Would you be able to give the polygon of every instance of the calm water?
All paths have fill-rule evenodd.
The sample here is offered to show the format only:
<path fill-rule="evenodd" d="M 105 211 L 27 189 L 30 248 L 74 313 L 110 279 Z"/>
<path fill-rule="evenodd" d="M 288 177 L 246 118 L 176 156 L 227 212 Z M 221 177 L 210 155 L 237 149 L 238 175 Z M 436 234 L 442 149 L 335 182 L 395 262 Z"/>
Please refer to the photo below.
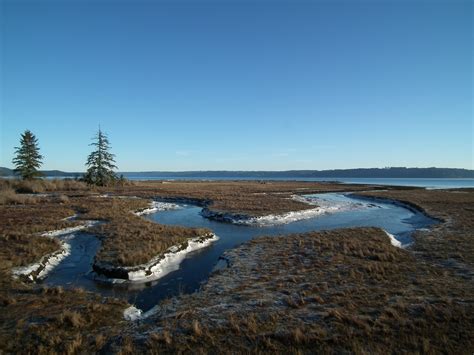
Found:
<path fill-rule="evenodd" d="M 319 182 L 336 181 L 348 184 L 371 184 L 378 185 L 401 186 L 409 186 L 424 187 L 430 189 L 463 188 L 474 188 L 474 179 L 444 179 L 412 178 L 290 178 L 270 178 L 242 177 L 211 177 L 207 178 L 197 177 L 182 177 L 158 176 L 160 175 L 148 177 L 130 175 L 126 178 L 132 180 L 190 180 L 194 181 L 239 180 L 237 181 L 248 180 L 254 181 L 259 180 L 286 181 L 312 181 Z"/>
<path fill-rule="evenodd" d="M 202 282 L 206 280 L 223 252 L 255 237 L 263 235 L 273 236 L 291 233 L 299 233 L 317 230 L 359 226 L 378 226 L 393 234 L 404 244 L 410 243 L 410 235 L 415 229 L 427 227 L 435 222 L 423 215 L 395 205 L 356 199 L 340 194 L 311 195 L 323 205 L 340 206 L 341 212 L 319 215 L 321 216 L 286 224 L 261 227 L 236 225 L 209 220 L 200 215 L 201 208 L 190 205 L 181 205 L 181 209 L 158 212 L 147 217 L 157 223 L 195 227 L 204 227 L 210 229 L 221 238 L 209 247 L 191 253 L 181 264 L 179 269 L 153 282 L 123 285 L 109 285 L 94 280 L 91 266 L 94 256 L 100 245 L 99 241 L 92 235 L 85 233 L 76 233 L 67 237 L 72 246 L 72 254 L 53 270 L 44 282 L 50 285 L 77 286 L 109 296 L 114 296 L 126 299 L 131 303 L 144 310 L 150 309 L 161 300 L 183 292 L 187 293 L 197 290 Z"/>
<path fill-rule="evenodd" d="M 188 181 L 217 181 L 221 180 L 228 181 L 259 181 L 263 180 L 274 181 L 300 181 L 331 182 L 335 181 L 348 184 L 369 184 L 395 186 L 407 186 L 424 187 L 430 189 L 470 188 L 474 188 L 474 179 L 451 179 L 429 178 L 336 178 L 305 178 L 283 177 L 272 178 L 244 177 L 221 177 L 197 177 L 189 176 L 185 177 L 181 176 L 157 175 L 149 176 L 145 177 L 126 174 L 125 177 L 130 180 L 138 181 L 153 180 L 166 180 L 171 181 L 175 180 Z M 47 177 L 47 179 L 55 179 L 70 178 L 72 177 Z"/>

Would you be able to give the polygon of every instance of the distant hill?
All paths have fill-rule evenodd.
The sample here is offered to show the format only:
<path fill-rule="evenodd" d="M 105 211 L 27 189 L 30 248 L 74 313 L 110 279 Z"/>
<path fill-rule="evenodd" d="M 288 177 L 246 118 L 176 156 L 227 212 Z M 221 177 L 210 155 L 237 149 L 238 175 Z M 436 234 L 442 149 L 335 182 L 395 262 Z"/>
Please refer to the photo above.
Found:
<path fill-rule="evenodd" d="M 327 178 L 331 179 L 344 178 L 474 178 L 474 170 L 450 168 L 419 168 L 391 167 L 389 168 L 371 168 L 349 169 L 323 170 L 300 170 L 278 171 L 196 171 L 174 172 L 155 171 L 139 172 L 120 172 L 126 177 L 134 177 L 146 179 L 148 177 L 177 178 L 226 178 L 259 178 L 263 179 L 268 178 Z M 43 175 L 49 177 L 80 177 L 83 173 L 77 172 L 67 172 L 56 170 L 43 170 Z M 0 176 L 13 176 L 13 170 L 5 167 L 0 167 Z"/>
<path fill-rule="evenodd" d="M 80 176 L 84 173 L 66 172 L 58 170 L 43 170 L 40 172 L 44 175 L 42 176 L 53 177 L 71 177 Z M 4 167 L 0 167 L 0 176 L 6 177 L 10 177 L 15 175 L 13 169 L 8 168 Z"/>
<path fill-rule="evenodd" d="M 0 167 L 0 176 L 9 176 L 13 175 L 13 173 L 12 169 L 6 168 L 4 167 Z"/>
<path fill-rule="evenodd" d="M 178 178 L 185 178 L 189 177 L 200 178 L 217 178 L 221 177 L 232 178 L 243 178 L 247 177 L 252 178 L 328 178 L 332 179 L 341 178 L 474 178 L 474 170 L 449 168 L 416 168 L 392 167 L 390 168 L 336 169 L 337 170 L 301 170 L 279 171 L 204 171 L 170 172 L 155 171 L 145 172 L 123 172 L 125 177 L 141 177 L 143 178 L 159 176 L 165 178 L 169 177 Z"/>

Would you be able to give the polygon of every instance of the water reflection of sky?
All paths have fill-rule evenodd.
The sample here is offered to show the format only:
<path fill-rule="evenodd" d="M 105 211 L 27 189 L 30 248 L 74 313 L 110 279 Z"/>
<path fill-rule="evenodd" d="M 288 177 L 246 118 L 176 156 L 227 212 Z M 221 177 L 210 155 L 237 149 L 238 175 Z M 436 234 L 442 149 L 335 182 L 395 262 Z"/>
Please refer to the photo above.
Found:
<path fill-rule="evenodd" d="M 410 235 L 415 229 L 429 226 L 433 221 L 421 214 L 396 205 L 355 199 L 343 194 L 322 194 L 306 196 L 320 206 L 338 206 L 338 212 L 323 214 L 316 217 L 295 222 L 270 226 L 246 226 L 223 223 L 203 218 L 200 214 L 201 208 L 190 205 L 183 205 L 181 209 L 162 211 L 146 216 L 151 220 L 162 224 L 209 228 L 221 238 L 209 247 L 190 253 L 177 270 L 156 281 L 144 284 L 108 285 L 93 280 L 90 273 L 93 258 L 99 246 L 98 240 L 93 236 L 83 233 L 77 233 L 71 240 L 72 252 L 48 277 L 44 282 L 50 285 L 58 285 L 80 287 L 109 296 L 124 298 L 144 310 L 149 309 L 163 299 L 174 296 L 182 292 L 192 292 L 199 288 L 201 282 L 205 281 L 223 252 L 255 237 L 263 235 L 269 236 L 348 227 L 369 226 L 382 227 L 404 244 L 410 242 Z"/>

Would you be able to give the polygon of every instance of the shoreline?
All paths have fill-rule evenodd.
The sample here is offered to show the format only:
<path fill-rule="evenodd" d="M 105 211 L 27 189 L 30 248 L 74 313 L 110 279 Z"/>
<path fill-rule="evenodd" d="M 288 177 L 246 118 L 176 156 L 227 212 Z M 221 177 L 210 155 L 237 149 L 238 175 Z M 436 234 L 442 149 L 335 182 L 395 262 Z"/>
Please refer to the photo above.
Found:
<path fill-rule="evenodd" d="M 189 253 L 199 250 L 208 246 L 219 239 L 215 234 L 212 233 L 198 237 L 189 239 L 188 241 L 180 245 L 176 245 L 171 247 L 164 253 L 156 256 L 146 263 L 134 266 L 119 266 L 98 262 L 93 263 L 92 268 L 99 276 L 98 280 L 109 283 L 123 283 L 127 282 L 134 283 L 142 283 L 156 280 L 177 269 L 182 261 L 186 258 Z"/>
<path fill-rule="evenodd" d="M 430 214 L 422 207 L 414 203 L 408 201 L 398 200 L 392 198 L 386 197 L 382 197 L 370 195 L 363 195 L 363 193 L 369 194 L 378 190 L 372 190 L 374 191 L 352 192 L 348 194 L 356 199 L 379 202 L 390 204 L 402 207 L 407 209 L 415 213 L 420 213 L 424 215 L 424 216 L 440 223 L 448 223 L 448 221 L 440 217 L 437 217 Z"/>
<path fill-rule="evenodd" d="M 94 261 L 92 264 L 92 270 L 98 274 L 97 280 L 102 282 L 111 283 L 122 283 L 126 282 L 141 283 L 157 280 L 177 268 L 181 262 L 190 253 L 208 246 L 219 239 L 214 233 L 209 233 L 197 237 L 191 238 L 181 244 L 172 246 L 162 254 L 157 255 L 146 263 L 132 266 L 117 266 L 102 262 L 96 261 L 97 255 L 94 256 Z M 85 220 L 79 225 L 41 233 L 40 237 L 49 238 L 58 241 L 61 247 L 57 250 L 43 256 L 37 261 L 24 266 L 13 267 L 10 272 L 14 278 L 20 278 L 25 281 L 36 282 L 43 279 L 71 253 L 71 245 L 64 240 L 58 239 L 58 237 L 69 236 L 104 223 L 103 221 L 89 220 Z M 137 216 L 155 213 L 161 211 L 181 208 L 180 206 L 172 203 L 167 203 L 156 201 L 151 201 L 149 207 L 136 211 L 131 212 Z M 63 218 L 64 221 L 77 221 L 79 216 L 77 213 L 69 217 Z M 100 240 L 100 236 L 95 235 L 96 238 Z"/>
<path fill-rule="evenodd" d="M 97 280 L 108 283 L 121 283 L 125 282 L 140 283 L 156 280 L 172 271 L 174 267 L 179 267 L 180 263 L 187 253 L 203 248 L 219 238 L 213 234 L 192 238 L 180 245 L 173 245 L 165 252 L 154 257 L 148 262 L 132 266 L 119 266 L 104 262 L 96 261 L 96 255 L 91 269 L 97 274 Z M 154 199 L 149 203 L 149 207 L 132 212 L 137 216 L 141 216 L 167 210 L 172 210 L 182 208 L 178 203 L 187 203 L 203 208 L 200 213 L 203 217 L 226 223 L 260 226 L 284 224 L 315 217 L 327 213 L 337 213 L 339 208 L 323 208 L 319 206 L 315 202 L 305 198 L 306 192 L 300 191 L 291 197 L 293 200 L 317 207 L 311 209 L 292 211 L 278 215 L 271 214 L 257 217 L 243 214 L 213 211 L 207 207 L 212 201 L 204 203 L 200 200 L 183 198 L 166 198 L 167 203 L 160 198 Z M 45 255 L 37 262 L 24 266 L 12 268 L 12 274 L 16 277 L 20 277 L 26 280 L 35 281 L 45 278 L 49 272 L 70 254 L 70 244 L 60 240 L 61 248 L 49 254 Z M 367 193 L 380 190 L 370 190 L 358 192 L 347 191 L 343 193 L 354 198 L 371 202 L 377 202 L 388 203 L 408 209 L 416 213 L 421 213 L 430 219 L 444 223 L 444 220 L 432 216 L 421 207 L 415 204 L 383 197 L 361 195 Z M 95 226 L 103 222 L 87 220 L 81 225 L 41 233 L 41 236 L 53 238 L 81 231 Z M 391 233 L 385 232 L 394 246 L 401 247 L 403 246 Z M 79 214 L 75 214 L 62 220 L 68 221 L 77 220 Z M 186 250 L 183 257 L 179 256 L 183 250 Z M 192 245 L 188 251 L 188 243 Z M 106 197 L 114 198 L 113 194 Z M 125 198 L 139 198 L 134 196 Z M 209 243 L 203 241 L 210 239 Z"/>
<path fill-rule="evenodd" d="M 61 248 L 54 252 L 43 256 L 39 261 L 29 265 L 16 267 L 12 268 L 11 272 L 14 278 L 19 279 L 30 282 L 36 282 L 45 278 L 46 278 L 48 273 L 50 272 L 66 258 L 70 253 L 71 247 L 69 243 L 60 240 Z"/>
<path fill-rule="evenodd" d="M 464 195 L 442 191 L 432 192 L 428 190 L 414 194 L 410 191 L 377 192 L 386 195 L 377 201 L 401 206 L 440 222 L 419 234 L 409 249 L 399 247 L 385 230 L 364 227 L 270 237 L 258 237 L 224 253 L 219 259 L 223 261 L 213 272 L 200 292 L 177 297 L 170 303 L 161 303 L 159 312 L 149 316 L 132 331 L 138 339 L 142 333 L 169 334 L 176 342 L 165 344 L 165 351 L 177 351 L 193 344 L 196 326 L 211 337 L 203 339 L 198 348 L 206 352 L 252 349 L 256 351 L 284 352 L 297 348 L 305 351 L 331 349 L 371 352 L 401 351 L 408 352 L 445 351 L 461 353 L 472 348 L 473 310 L 471 301 L 474 289 L 466 275 L 456 273 L 456 265 L 440 263 L 430 257 L 437 243 L 446 237 L 445 232 L 463 234 L 467 243 L 472 219 L 472 193 Z M 139 349 L 156 350 L 156 343 L 143 346 L 141 342 L 134 342 Z M 376 196 L 364 196 L 365 199 L 376 200 Z M 413 202 L 405 203 L 408 196 L 412 197 Z M 473 267 L 465 260 L 464 268 Z M 459 251 L 463 244 L 455 244 Z M 444 205 L 451 206 L 446 213 Z M 456 205 L 460 201 L 466 208 Z M 314 318 L 316 323 L 307 322 Z M 438 202 L 438 194 L 443 202 Z M 175 321 L 167 321 L 171 316 Z"/>
<path fill-rule="evenodd" d="M 44 238 L 26 238 L 47 226 L 63 226 L 76 207 L 82 218 L 92 219 L 101 215 L 115 221 L 134 222 L 134 228 L 121 231 L 130 238 L 114 237 L 112 229 L 105 230 L 102 241 L 110 237 L 109 242 L 134 246 L 144 236 L 138 232 L 148 225 L 131 212 L 151 208 L 144 200 L 132 202 L 115 199 L 99 199 L 71 193 L 67 203 L 54 205 L 47 197 L 33 205 L 1 207 L 6 217 L 26 223 L 6 225 L 7 219 L 2 219 L 3 227 L 11 236 L 4 244 L 13 258 L 4 262 L 4 276 L 0 293 L 2 324 L 23 324 L 3 329 L 0 339 L 6 352 L 18 352 L 22 348 L 33 352 L 35 347 L 42 346 L 46 349 L 66 349 L 80 333 L 83 350 L 87 352 L 118 352 L 123 349 L 132 349 L 136 352 L 177 352 L 189 349 L 206 352 L 246 351 L 265 352 L 317 351 L 362 352 L 439 352 L 462 353 L 474 348 L 472 336 L 474 320 L 472 272 L 474 268 L 474 259 L 472 239 L 474 191 L 447 191 L 418 189 L 371 191 L 355 192 L 378 195 L 369 198 L 382 198 L 384 203 L 410 203 L 417 213 L 424 211 L 432 219 L 437 218 L 441 223 L 413 234 L 414 242 L 408 249 L 395 247 L 390 237 L 383 230 L 370 228 L 350 228 L 271 237 L 258 237 L 231 249 L 220 257 L 222 261 L 199 291 L 166 299 L 145 313 L 123 301 L 68 287 L 33 286 L 12 278 L 10 265 L 26 260 L 53 246 L 39 244 Z M 229 200 L 233 195 L 254 194 L 256 198 L 266 198 L 264 194 L 281 194 L 282 200 L 290 196 L 286 186 L 223 184 L 196 184 L 180 193 L 192 192 L 202 197 L 214 191 L 216 199 Z M 118 189 L 111 194 L 159 195 L 159 190 L 149 186 Z M 164 233 L 165 229 L 150 229 L 161 236 L 174 238 L 173 231 Z M 25 254 L 13 254 L 22 243 L 31 243 L 32 249 L 19 249 Z M 147 244 L 142 243 L 132 253 L 139 252 L 156 240 L 149 239 Z M 237 210 L 250 200 L 241 198 L 238 205 L 227 205 Z M 258 212 L 272 207 L 270 198 L 261 210 L 249 209 Z M 183 184 L 171 188 L 170 194 L 180 190 Z M 290 204 L 283 204 L 275 210 L 285 210 Z M 62 345 L 51 343 L 51 339 L 60 339 Z M 342 188 L 335 191 L 347 193 L 349 189 Z M 116 223 L 117 230 L 124 224 Z M 138 278 L 145 273 L 139 270 Z"/>
<path fill-rule="evenodd" d="M 58 237 L 72 235 L 75 233 L 79 232 L 97 225 L 102 222 L 90 220 L 79 225 L 51 231 L 44 232 L 38 237 L 50 238 L 59 242 L 61 247 L 57 250 L 43 256 L 36 262 L 23 266 L 13 267 L 11 271 L 14 278 L 20 278 L 25 281 L 36 282 L 47 277 L 48 273 L 52 271 L 57 266 L 68 256 L 71 254 L 71 246 L 67 241 L 58 239 Z M 76 220 L 77 214 L 63 219 L 69 221 Z"/>

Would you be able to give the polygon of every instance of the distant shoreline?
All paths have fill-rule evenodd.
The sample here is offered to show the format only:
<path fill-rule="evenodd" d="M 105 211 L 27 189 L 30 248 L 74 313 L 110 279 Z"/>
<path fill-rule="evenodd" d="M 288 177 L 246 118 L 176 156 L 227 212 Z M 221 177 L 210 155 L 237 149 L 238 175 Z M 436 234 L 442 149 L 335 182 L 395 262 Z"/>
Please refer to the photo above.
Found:
<path fill-rule="evenodd" d="M 371 168 L 349 169 L 319 170 L 298 170 L 276 171 L 182 171 L 175 172 L 163 171 L 127 172 L 118 172 L 118 175 L 124 175 L 125 178 L 137 180 L 158 179 L 211 179 L 216 180 L 220 179 L 227 180 L 233 179 L 240 180 L 258 180 L 275 179 L 284 180 L 295 179 L 299 180 L 304 179 L 327 179 L 334 180 L 371 178 L 384 179 L 474 179 L 474 170 L 453 168 L 416 168 L 392 167 L 390 168 Z M 45 177 L 72 178 L 82 176 L 83 172 L 66 172 L 58 170 L 42 170 Z M 0 176 L 7 177 L 15 175 L 11 168 L 0 167 Z"/>

